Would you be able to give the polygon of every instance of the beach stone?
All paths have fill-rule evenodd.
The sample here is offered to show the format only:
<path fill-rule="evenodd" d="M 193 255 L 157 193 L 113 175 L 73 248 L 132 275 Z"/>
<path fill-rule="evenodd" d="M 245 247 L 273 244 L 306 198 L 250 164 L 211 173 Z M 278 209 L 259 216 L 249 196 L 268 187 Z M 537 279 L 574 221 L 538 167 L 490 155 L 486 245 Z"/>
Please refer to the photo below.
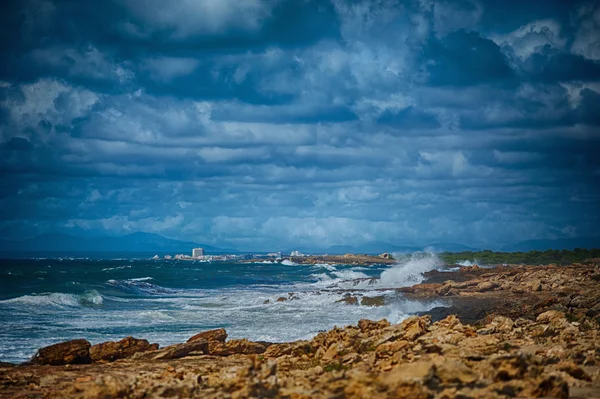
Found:
<path fill-rule="evenodd" d="M 218 329 L 210 330 L 202 332 L 193 336 L 186 341 L 191 342 L 201 339 L 205 339 L 207 341 L 214 341 L 225 342 L 228 335 L 224 328 L 220 328 Z"/>
<path fill-rule="evenodd" d="M 158 345 L 151 346 L 147 340 L 143 339 L 138 339 L 131 337 L 127 337 L 117 342 L 105 342 L 91 346 L 89 350 L 90 357 L 94 362 L 103 361 L 114 361 L 120 359 L 127 358 L 138 352 L 145 352 L 154 349 L 158 349 Z"/>
<path fill-rule="evenodd" d="M 48 346 L 40 349 L 33 358 L 31 362 L 35 364 L 46 365 L 88 364 L 92 362 L 90 355 L 90 350 L 91 344 L 86 339 L 77 339 Z"/>

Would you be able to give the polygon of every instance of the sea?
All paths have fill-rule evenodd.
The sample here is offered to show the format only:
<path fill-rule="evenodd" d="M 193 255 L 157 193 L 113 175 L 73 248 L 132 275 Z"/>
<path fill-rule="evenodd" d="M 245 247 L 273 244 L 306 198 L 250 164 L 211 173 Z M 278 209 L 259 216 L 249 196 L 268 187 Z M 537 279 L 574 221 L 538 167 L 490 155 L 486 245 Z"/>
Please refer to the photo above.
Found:
<path fill-rule="evenodd" d="M 162 346 L 182 342 L 200 331 L 224 327 L 231 338 L 246 338 L 257 341 L 284 342 L 311 338 L 321 331 L 356 323 L 363 318 L 377 320 L 385 318 L 394 324 L 415 313 L 444 305 L 437 302 L 418 302 L 405 299 L 393 289 L 422 282 L 424 272 L 444 267 L 434 254 L 417 253 L 400 257 L 395 265 L 299 265 L 290 261 L 249 263 L 137 258 L 102 259 L 81 257 L 21 259 L 0 259 L 0 361 L 15 363 L 28 361 L 40 347 L 77 338 L 85 338 L 93 344 L 121 339 L 127 336 L 146 339 Z M 348 295 L 385 297 L 385 306 L 350 305 L 339 301 Z"/>

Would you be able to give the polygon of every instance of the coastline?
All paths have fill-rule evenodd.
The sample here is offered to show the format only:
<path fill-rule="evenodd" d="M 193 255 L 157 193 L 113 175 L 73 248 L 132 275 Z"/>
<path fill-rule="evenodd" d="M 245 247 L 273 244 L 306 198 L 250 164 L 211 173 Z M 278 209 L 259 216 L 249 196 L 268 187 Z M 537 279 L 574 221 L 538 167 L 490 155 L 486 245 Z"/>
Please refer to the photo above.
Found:
<path fill-rule="evenodd" d="M 422 284 L 396 289 L 398 295 L 415 300 L 441 300 L 446 305 L 407 319 L 398 324 L 361 320 L 357 325 L 322 332 L 311 340 L 282 343 L 253 342 L 246 340 L 226 340 L 226 332 L 218 330 L 200 333 L 188 342 L 159 349 L 142 340 L 126 340 L 94 348 L 96 361 L 91 361 L 89 344 L 79 342 L 51 350 L 26 365 L 0 364 L 0 397 L 146 397 L 150 396 L 195 397 L 446 397 L 570 397 L 591 398 L 600 396 L 600 336 L 600 260 L 594 259 L 585 263 L 566 266 L 502 266 L 489 269 L 466 267 L 454 272 L 427 272 Z M 49 365 L 45 363 L 92 363 Z"/>

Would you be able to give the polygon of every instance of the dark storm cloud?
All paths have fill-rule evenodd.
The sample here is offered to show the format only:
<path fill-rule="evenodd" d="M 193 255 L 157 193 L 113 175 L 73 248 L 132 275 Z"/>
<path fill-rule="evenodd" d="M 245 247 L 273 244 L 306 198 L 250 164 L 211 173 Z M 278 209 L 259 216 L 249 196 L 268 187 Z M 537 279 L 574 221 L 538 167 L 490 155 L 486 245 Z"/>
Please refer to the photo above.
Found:
<path fill-rule="evenodd" d="M 31 0 L 3 2 L 0 24 L 3 63 L 0 67 L 0 236 L 17 237 L 57 231 L 87 234 L 145 231 L 220 245 L 256 248 L 358 244 L 374 240 L 421 244 L 436 241 L 458 241 L 462 244 L 497 247 L 517 240 L 595 235 L 600 218 L 599 108 L 600 100 L 600 8 L 596 2 L 511 2 L 508 6 L 482 1 L 229 0 L 215 1 L 114 0 L 104 1 Z"/>
<path fill-rule="evenodd" d="M 500 82 L 511 78 L 514 74 L 499 46 L 491 40 L 482 37 L 476 32 L 471 32 L 460 30 L 451 33 L 440 40 L 433 39 L 424 49 L 424 63 L 429 74 L 429 82 L 434 85 L 444 85 L 461 86 Z"/>

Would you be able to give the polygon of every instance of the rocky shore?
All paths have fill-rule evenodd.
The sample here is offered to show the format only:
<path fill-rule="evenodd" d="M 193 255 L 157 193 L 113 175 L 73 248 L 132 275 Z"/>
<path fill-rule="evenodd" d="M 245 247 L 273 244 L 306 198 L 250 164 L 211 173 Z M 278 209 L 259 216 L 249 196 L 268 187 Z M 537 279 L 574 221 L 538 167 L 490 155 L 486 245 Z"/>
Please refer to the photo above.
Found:
<path fill-rule="evenodd" d="M 520 398 L 599 398 L 600 392 L 600 260 L 591 260 L 586 263 L 567 266 L 513 266 L 484 269 L 477 267 L 464 268 L 457 272 L 429 272 L 423 284 L 397 289 L 398 294 L 409 299 L 442 301 L 445 305 L 425 314 L 410 317 L 398 324 L 381 321 L 360 320 L 357 324 L 320 333 L 311 340 L 286 343 L 271 343 L 227 339 L 227 332 L 222 329 L 200 332 L 186 342 L 162 348 L 145 340 L 128 337 L 120 341 L 92 345 L 83 338 L 42 348 L 27 365 L 0 364 L 0 397 L 29 398 L 138 398 L 171 397 L 226 398 L 262 397 L 287 398 Z"/>

